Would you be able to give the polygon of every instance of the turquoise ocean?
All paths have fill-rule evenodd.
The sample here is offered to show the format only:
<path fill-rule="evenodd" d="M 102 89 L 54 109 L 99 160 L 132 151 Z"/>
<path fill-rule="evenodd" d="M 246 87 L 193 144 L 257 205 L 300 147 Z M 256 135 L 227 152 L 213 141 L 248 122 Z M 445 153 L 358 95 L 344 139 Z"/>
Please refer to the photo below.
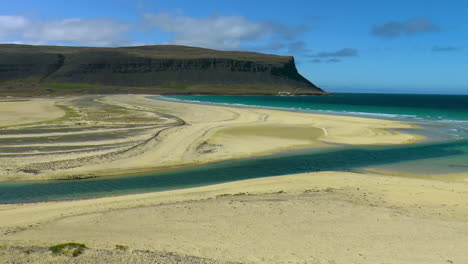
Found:
<path fill-rule="evenodd" d="M 364 94 L 341 93 L 330 96 L 236 96 L 178 96 L 166 97 L 169 99 L 203 103 L 227 104 L 229 105 L 263 107 L 297 111 L 357 116 L 403 121 L 418 124 L 426 128 L 423 132 L 432 135 L 430 139 L 439 140 L 447 140 L 468 139 L 468 95 L 432 95 L 410 94 Z"/>
<path fill-rule="evenodd" d="M 64 181 L 0 183 L 0 203 L 32 202 L 54 200 L 79 199 L 126 194 L 168 190 L 201 186 L 232 181 L 297 173 L 325 171 L 364 171 L 370 168 L 420 174 L 468 173 L 468 96 L 464 95 L 354 94 L 336 94 L 332 96 L 271 97 L 267 96 L 186 96 L 154 97 L 157 99 L 186 101 L 195 103 L 224 104 L 242 106 L 250 106 L 328 114 L 347 115 L 403 121 L 416 124 L 422 128 L 403 132 L 425 135 L 428 139 L 415 144 L 394 146 L 337 146 L 326 148 L 294 151 L 273 155 L 215 163 L 196 167 L 143 175 Z"/>

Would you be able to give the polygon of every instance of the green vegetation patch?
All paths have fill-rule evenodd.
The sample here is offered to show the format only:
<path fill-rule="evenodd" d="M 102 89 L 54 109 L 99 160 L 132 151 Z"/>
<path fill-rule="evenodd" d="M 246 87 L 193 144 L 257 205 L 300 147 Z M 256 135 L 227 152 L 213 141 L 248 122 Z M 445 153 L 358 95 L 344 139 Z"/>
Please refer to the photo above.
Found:
<path fill-rule="evenodd" d="M 132 113 L 132 112 L 126 109 L 104 109 L 106 110 L 101 110 L 107 113 L 120 114 L 128 114 Z"/>
<path fill-rule="evenodd" d="M 98 86 L 86 84 L 75 84 L 57 83 L 48 83 L 50 84 L 46 84 L 47 88 L 60 89 L 94 89 L 99 88 Z"/>
<path fill-rule="evenodd" d="M 172 82 L 168 84 L 167 83 L 164 87 L 166 88 L 175 89 L 186 89 L 188 88 L 187 85 L 182 84 L 173 82 Z"/>
<path fill-rule="evenodd" d="M 123 109 L 92 109 L 88 108 L 83 111 L 85 116 L 89 120 L 94 120 L 108 122 L 124 122 L 128 123 L 143 122 L 160 122 L 163 120 L 156 116 L 149 116 L 142 112 L 133 110 Z"/>
<path fill-rule="evenodd" d="M 66 112 L 65 116 L 62 117 L 57 120 L 50 120 L 53 121 L 62 121 L 81 117 L 80 113 L 74 108 L 68 105 L 60 104 L 56 104 L 54 105 L 60 108 Z"/>
<path fill-rule="evenodd" d="M 28 84 L 35 84 L 40 82 L 41 78 L 41 76 L 30 76 L 21 80 L 20 81 L 20 82 Z"/>
<path fill-rule="evenodd" d="M 49 247 L 49 249 L 53 254 L 58 255 L 64 255 L 74 257 L 76 257 L 83 253 L 86 248 L 85 244 L 74 242 L 67 242 L 69 243 L 65 243 L 59 244 Z"/>
<path fill-rule="evenodd" d="M 124 251 L 128 250 L 130 248 L 126 245 L 118 244 L 115 245 L 117 246 L 115 246 L 117 250 L 121 250 Z"/>
<path fill-rule="evenodd" d="M 25 78 L 14 79 L 8 80 L 4 80 L 0 81 L 0 86 L 9 85 L 35 85 L 40 82 L 41 78 L 42 77 L 37 75 L 33 75 Z"/>
<path fill-rule="evenodd" d="M 7 99 L 5 100 L 0 100 L 0 102 L 26 102 L 31 100 L 25 99 Z"/>

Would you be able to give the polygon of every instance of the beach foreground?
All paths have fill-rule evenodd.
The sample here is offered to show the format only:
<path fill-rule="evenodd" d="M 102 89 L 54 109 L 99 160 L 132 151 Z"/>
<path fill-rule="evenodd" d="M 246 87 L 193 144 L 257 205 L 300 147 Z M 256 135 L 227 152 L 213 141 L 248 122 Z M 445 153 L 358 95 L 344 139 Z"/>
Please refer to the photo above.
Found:
<path fill-rule="evenodd" d="M 84 243 L 89 247 L 83 254 L 73 259 L 73 263 L 117 262 L 122 263 L 375 263 L 467 263 L 466 246 L 468 242 L 468 185 L 461 183 L 343 172 L 323 172 L 256 179 L 190 189 L 87 200 L 7 205 L 0 205 L 1 244 L 0 259 L 7 263 L 61 263 L 72 261 L 71 257 L 53 255 L 46 247 L 54 244 L 72 241 Z M 124 244 L 129 248 L 124 251 L 116 249 L 116 244 Z M 171 262 L 175 257 L 179 262 Z"/>

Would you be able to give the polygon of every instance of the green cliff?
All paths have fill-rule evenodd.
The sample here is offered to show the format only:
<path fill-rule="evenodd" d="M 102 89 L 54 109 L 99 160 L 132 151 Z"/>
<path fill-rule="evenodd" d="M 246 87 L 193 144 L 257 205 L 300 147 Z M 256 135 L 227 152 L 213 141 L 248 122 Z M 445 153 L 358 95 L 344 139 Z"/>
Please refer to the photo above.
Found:
<path fill-rule="evenodd" d="M 25 95 L 81 93 L 134 93 L 167 94 L 293 94 L 297 95 L 310 94 L 326 94 L 322 90 L 299 74 L 296 68 L 293 57 L 248 52 L 222 51 L 191 47 L 169 45 L 110 48 L 19 45 L 5 44 L 0 46 L 0 94 Z"/>

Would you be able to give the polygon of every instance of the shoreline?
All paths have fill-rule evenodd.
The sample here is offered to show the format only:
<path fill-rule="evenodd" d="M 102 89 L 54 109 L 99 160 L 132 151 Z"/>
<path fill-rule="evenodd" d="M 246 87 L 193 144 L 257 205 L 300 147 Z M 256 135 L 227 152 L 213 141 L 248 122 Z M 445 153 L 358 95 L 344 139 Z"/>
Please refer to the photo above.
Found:
<path fill-rule="evenodd" d="M 402 114 L 394 114 L 359 112 L 352 112 L 328 110 L 297 109 L 284 107 L 257 105 L 250 105 L 230 103 L 214 102 L 206 102 L 194 100 L 186 100 L 173 98 L 169 95 L 150 95 L 147 97 L 163 97 L 158 100 L 196 104 L 246 108 L 258 108 L 262 109 L 284 111 L 294 113 L 308 113 L 312 114 L 349 117 L 363 118 L 383 120 L 394 122 L 401 122 L 407 124 L 411 124 L 412 128 L 398 129 L 394 130 L 401 133 L 416 134 L 422 137 L 418 141 L 422 143 L 441 142 L 449 142 L 462 139 L 457 135 L 443 136 L 442 133 L 436 132 L 435 134 L 434 127 L 442 124 L 447 125 L 461 122 L 466 123 L 468 121 L 445 119 L 426 119 L 419 117 L 415 119 L 406 119 L 405 117 L 411 116 L 416 117 L 416 115 Z M 202 97 L 211 95 L 195 95 Z M 232 95 L 219 95 L 229 97 Z M 171 95 L 173 96 L 184 96 L 182 95 Z"/>
<path fill-rule="evenodd" d="M 38 164 L 37 169 L 28 167 L 27 171 L 38 171 L 32 174 L 12 172 L 22 164 L 15 158 L 16 165 L 0 172 L 5 175 L 0 181 L 6 182 L 28 180 L 66 179 L 130 175 L 183 168 L 228 160 L 276 154 L 286 151 L 328 146 L 335 144 L 365 145 L 408 144 L 420 141 L 424 137 L 390 130 L 394 128 L 415 129 L 413 125 L 400 122 L 366 118 L 323 115 L 256 108 L 219 106 L 167 101 L 145 98 L 149 95 L 113 95 L 90 98 L 104 107 L 119 108 L 111 111 L 131 112 L 132 116 L 138 114 L 140 119 L 151 117 L 156 130 L 146 129 L 144 134 L 137 134 L 142 142 L 129 148 L 111 149 L 106 152 L 96 146 L 96 155 L 92 152 L 80 151 L 75 154 L 68 152 L 62 157 L 51 153 L 46 155 L 22 158 L 26 164 Z M 60 104 L 71 106 L 83 117 L 83 112 L 80 105 L 70 105 L 77 97 L 66 97 L 52 100 L 58 100 Z M 69 161 L 74 159 L 85 160 L 86 166 L 80 167 Z M 72 122 L 85 124 L 85 129 L 93 129 L 92 121 L 78 121 Z M 236 137 L 229 129 L 243 134 L 242 139 Z M 57 165 L 49 168 L 42 164 L 47 161 Z M 134 137 L 130 137 L 121 144 L 130 144 Z M 112 145 L 114 139 L 105 144 Z M 101 132 L 93 130 L 91 134 Z M 78 135 L 82 132 L 73 132 Z M 91 145 L 96 143 L 89 141 Z M 71 145 L 65 142 L 65 146 Z"/>
<path fill-rule="evenodd" d="M 363 112 L 362 113 L 352 112 L 344 112 L 329 110 L 318 110 L 302 109 L 298 109 L 283 107 L 266 106 L 256 105 L 235 104 L 227 103 L 205 102 L 199 101 L 185 100 L 174 98 L 169 97 L 172 96 L 193 96 L 191 95 L 145 95 L 145 98 L 152 99 L 151 97 L 162 97 L 160 98 L 155 98 L 152 100 L 159 100 L 171 102 L 175 102 L 199 105 L 209 105 L 225 107 L 263 109 L 277 111 L 281 111 L 295 113 L 302 113 L 320 115 L 338 116 L 371 119 L 383 120 L 393 122 L 399 122 L 407 124 L 413 126 L 408 129 L 421 129 L 422 127 L 414 122 L 403 120 L 396 120 L 387 117 L 392 114 L 367 113 Z M 212 96 L 210 95 L 192 95 L 195 96 Z M 231 96 L 231 95 L 219 95 L 222 96 Z M 244 95 L 247 96 L 252 96 L 250 95 Z M 235 96 L 239 95 L 232 95 Z"/>

